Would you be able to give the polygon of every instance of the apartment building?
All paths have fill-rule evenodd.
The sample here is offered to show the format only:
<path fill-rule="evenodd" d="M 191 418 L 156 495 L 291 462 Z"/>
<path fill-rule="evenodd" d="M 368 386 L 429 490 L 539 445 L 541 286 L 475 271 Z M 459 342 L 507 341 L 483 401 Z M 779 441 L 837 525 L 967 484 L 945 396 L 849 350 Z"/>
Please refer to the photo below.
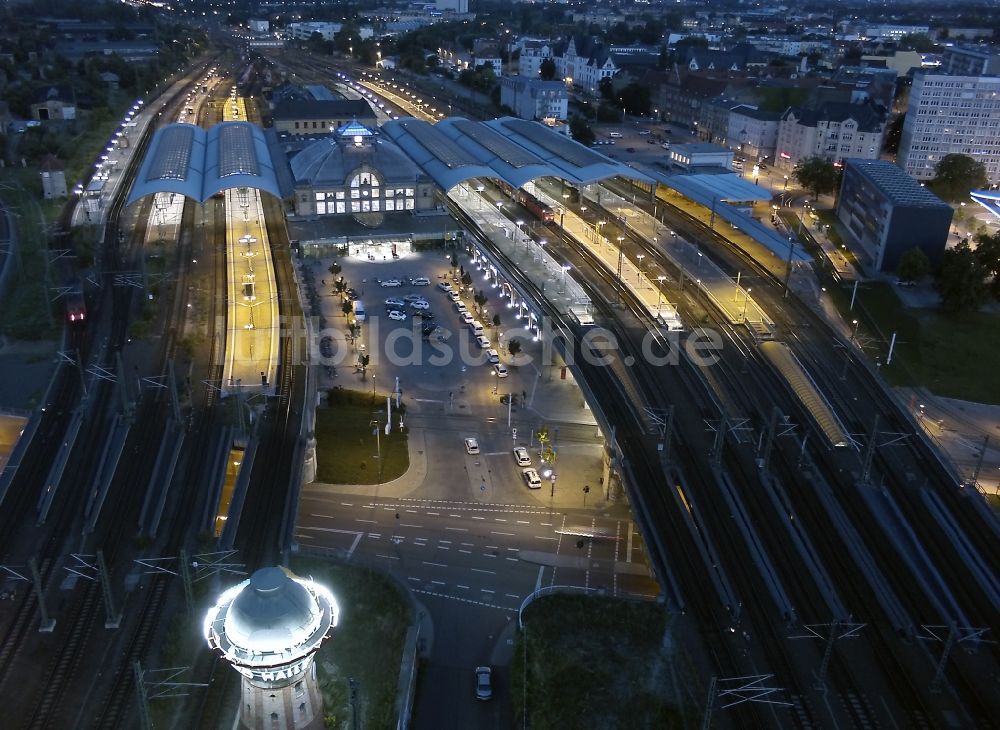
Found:
<path fill-rule="evenodd" d="M 778 168 L 791 171 L 801 159 L 819 156 L 837 164 L 848 158 L 877 159 L 881 149 L 886 123 L 886 112 L 879 106 L 870 103 L 852 104 L 840 102 L 827 102 L 814 109 L 791 107 L 782 115 L 778 130 L 775 163 Z"/>
<path fill-rule="evenodd" d="M 568 95 L 564 81 L 548 81 L 520 76 L 508 76 L 500 78 L 501 94 L 501 104 L 510 107 L 519 118 L 529 120 L 545 121 L 549 123 L 566 120 L 568 113 Z"/>
<path fill-rule="evenodd" d="M 968 155 L 985 165 L 989 184 L 1000 184 L 1000 76 L 959 76 L 924 73 L 917 73 L 914 78 L 903 128 L 897 164 L 919 181 L 934 178 L 936 165 L 945 155 L 955 153 Z"/>

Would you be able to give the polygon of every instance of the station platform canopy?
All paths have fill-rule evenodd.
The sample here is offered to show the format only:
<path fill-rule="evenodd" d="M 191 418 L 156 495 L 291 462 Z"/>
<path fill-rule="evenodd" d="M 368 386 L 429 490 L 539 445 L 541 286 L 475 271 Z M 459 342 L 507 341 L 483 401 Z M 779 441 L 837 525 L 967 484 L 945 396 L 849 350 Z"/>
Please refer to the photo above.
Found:
<path fill-rule="evenodd" d="M 793 246 L 788 238 L 733 205 L 758 201 L 770 201 L 773 197 L 768 190 L 745 180 L 734 173 L 714 174 L 689 174 L 667 175 L 650 170 L 649 175 L 662 185 L 670 188 L 700 205 L 714 211 L 715 216 L 728 222 L 786 261 L 791 253 L 792 262 L 809 262 L 813 258 L 800 246 Z"/>
<path fill-rule="evenodd" d="M 182 123 L 170 124 L 157 131 L 154 135 L 127 200 L 127 206 L 148 195 L 164 192 L 177 193 L 201 202 L 222 191 L 235 188 L 254 188 L 281 198 L 282 194 L 275 170 L 275 163 L 262 129 L 248 122 L 235 121 L 220 123 L 206 130 L 194 125 Z"/>
<path fill-rule="evenodd" d="M 1000 191 L 994 190 L 978 190 L 970 192 L 970 197 L 976 202 L 995 216 L 1000 218 Z"/>
<path fill-rule="evenodd" d="M 389 121 L 380 130 L 391 138 L 445 191 L 469 179 L 480 177 L 501 179 L 517 189 L 529 181 L 542 177 L 557 177 L 576 184 L 587 184 L 615 176 L 621 176 L 653 183 L 652 179 L 644 174 L 594 151 L 539 123 L 508 117 L 485 122 L 475 122 L 459 117 L 451 117 L 434 124 L 411 118 Z"/>

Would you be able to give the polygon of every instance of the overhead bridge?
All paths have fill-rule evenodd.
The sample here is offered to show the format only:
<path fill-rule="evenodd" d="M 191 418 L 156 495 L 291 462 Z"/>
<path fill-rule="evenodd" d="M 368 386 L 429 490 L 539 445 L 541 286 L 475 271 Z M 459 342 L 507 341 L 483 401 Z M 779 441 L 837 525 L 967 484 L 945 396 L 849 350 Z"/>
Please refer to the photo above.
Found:
<path fill-rule="evenodd" d="M 785 380 L 795 395 L 805 407 L 830 443 L 836 447 L 846 447 L 853 443 L 830 405 L 789 347 L 783 343 L 775 341 L 766 341 L 759 344 L 759 350 Z"/>

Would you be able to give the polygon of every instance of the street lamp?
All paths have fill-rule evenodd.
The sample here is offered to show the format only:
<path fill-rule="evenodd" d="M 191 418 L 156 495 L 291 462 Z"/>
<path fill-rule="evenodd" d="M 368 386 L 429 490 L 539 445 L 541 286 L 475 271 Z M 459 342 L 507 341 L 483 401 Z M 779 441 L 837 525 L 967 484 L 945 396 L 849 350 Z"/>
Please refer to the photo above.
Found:
<path fill-rule="evenodd" d="M 641 283 L 642 273 L 642 262 L 645 257 L 645 254 L 637 254 L 638 266 L 637 283 Z"/>
<path fill-rule="evenodd" d="M 750 294 L 752 289 L 749 287 L 745 289 L 745 294 L 743 310 L 741 318 L 742 322 L 746 322 L 746 312 Z"/>
<path fill-rule="evenodd" d="M 784 175 L 784 181 L 783 190 L 787 191 L 788 178 L 788 174 Z"/>
<path fill-rule="evenodd" d="M 657 276 L 658 286 L 657 288 L 658 292 L 658 299 L 657 303 L 656 314 L 659 315 L 660 306 L 662 299 L 662 285 L 666 278 L 665 276 L 661 275 Z"/>

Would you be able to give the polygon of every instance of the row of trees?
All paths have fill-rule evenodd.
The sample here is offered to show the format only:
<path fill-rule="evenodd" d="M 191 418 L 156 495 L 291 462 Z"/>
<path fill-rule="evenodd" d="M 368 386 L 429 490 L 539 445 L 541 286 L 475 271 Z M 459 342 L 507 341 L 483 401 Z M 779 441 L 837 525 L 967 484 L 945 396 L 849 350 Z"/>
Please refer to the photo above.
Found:
<path fill-rule="evenodd" d="M 991 300 L 1000 301 L 1000 231 L 991 235 L 979 234 L 974 237 L 974 247 L 967 238 L 951 249 L 946 251 L 943 256 L 936 283 L 944 311 L 954 314 L 976 311 Z"/>

